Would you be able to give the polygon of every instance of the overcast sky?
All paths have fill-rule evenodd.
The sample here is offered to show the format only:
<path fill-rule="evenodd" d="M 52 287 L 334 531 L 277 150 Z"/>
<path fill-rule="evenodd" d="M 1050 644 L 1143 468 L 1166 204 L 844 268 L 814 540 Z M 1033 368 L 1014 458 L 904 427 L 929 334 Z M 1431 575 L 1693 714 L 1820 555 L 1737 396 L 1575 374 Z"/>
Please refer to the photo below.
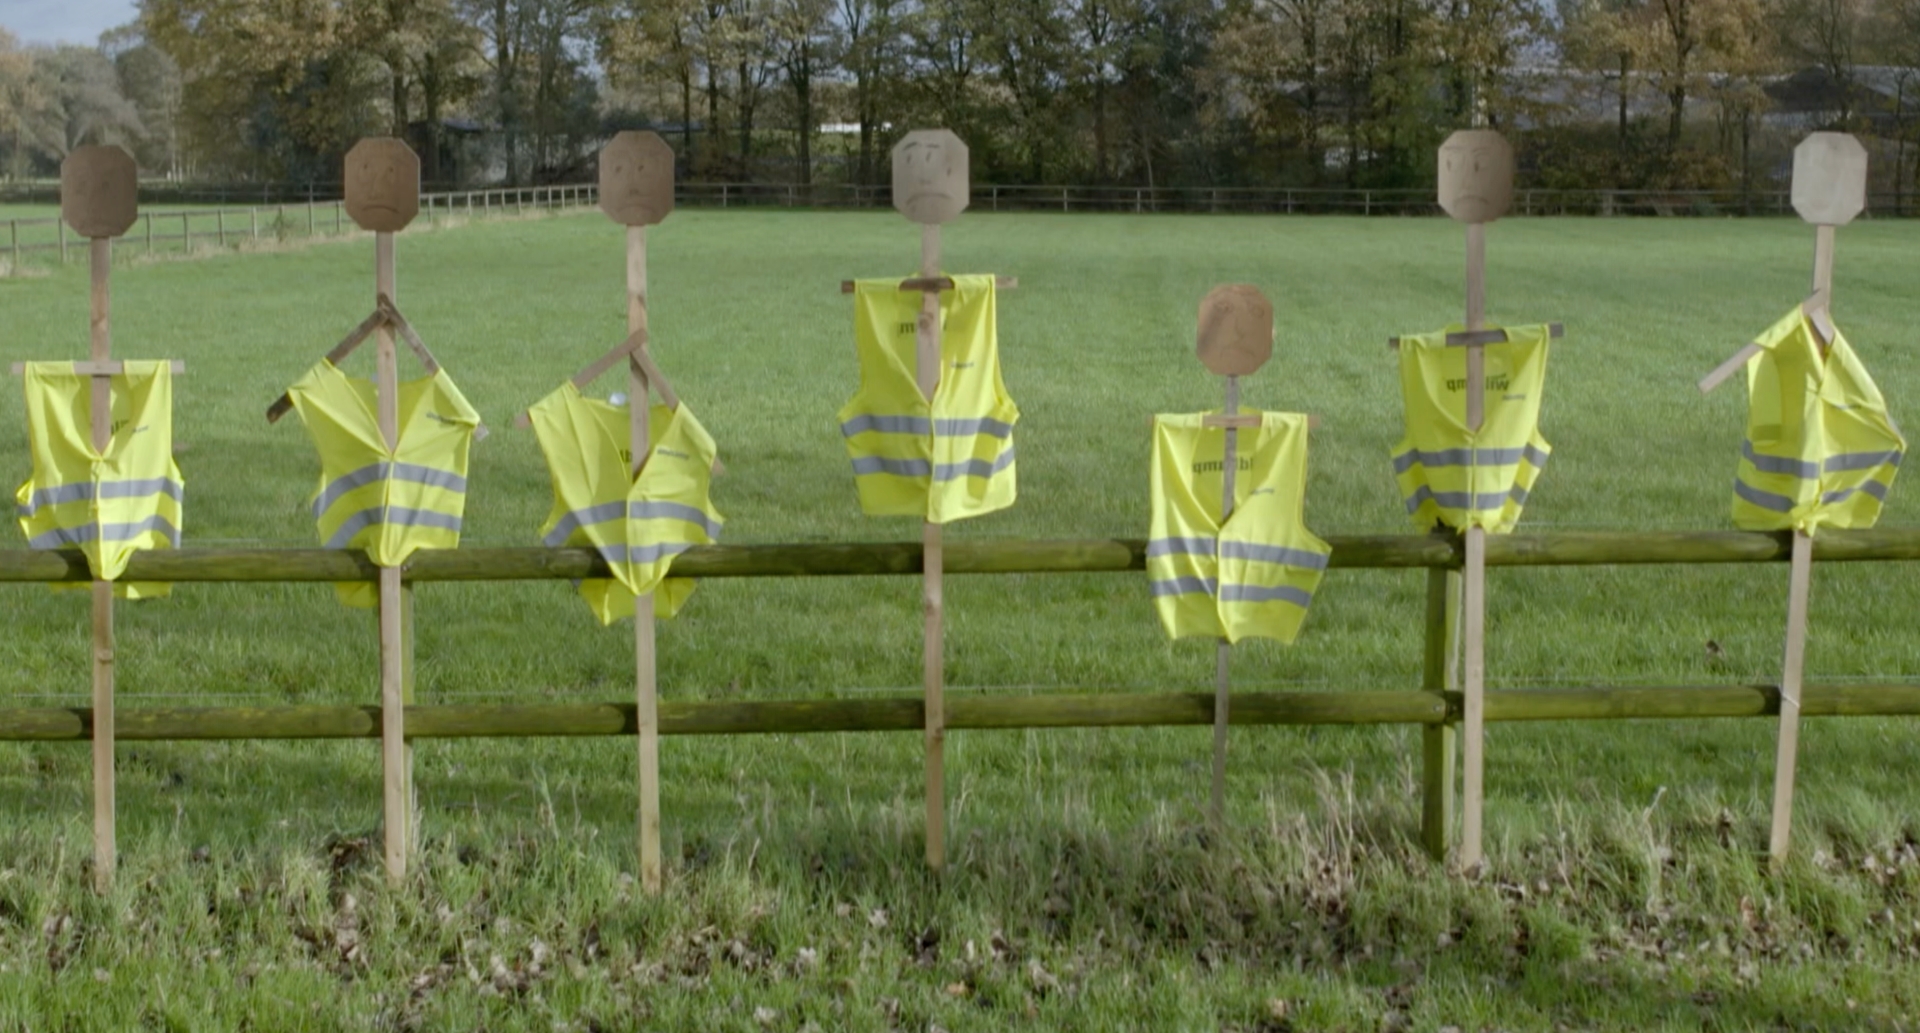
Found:
<path fill-rule="evenodd" d="M 103 31 L 132 21 L 136 14 L 135 0 L 0 0 L 0 24 L 25 42 L 45 44 L 64 43 L 95 44 Z"/>

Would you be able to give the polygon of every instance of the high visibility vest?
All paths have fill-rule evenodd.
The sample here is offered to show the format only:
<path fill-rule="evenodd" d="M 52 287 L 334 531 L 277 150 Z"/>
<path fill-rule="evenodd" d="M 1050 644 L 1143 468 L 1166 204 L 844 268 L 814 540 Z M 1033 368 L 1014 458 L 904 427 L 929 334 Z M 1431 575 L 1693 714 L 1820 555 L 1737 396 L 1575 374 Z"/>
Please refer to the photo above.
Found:
<path fill-rule="evenodd" d="M 897 281 L 856 281 L 856 343 L 861 379 L 858 391 L 837 416 L 852 462 L 860 502 L 867 515 L 912 515 L 937 524 L 985 514 L 1011 506 L 1015 498 L 1015 468 L 1012 430 L 1020 414 L 1002 382 L 997 352 L 995 282 L 991 275 L 954 276 L 955 289 L 940 293 L 940 379 L 931 404 L 920 391 L 916 375 L 917 320 L 921 307 L 921 292 L 899 290 Z"/>
<path fill-rule="evenodd" d="M 375 383 L 346 375 L 323 359 L 287 390 L 322 460 L 319 485 L 310 502 L 323 548 L 363 548 L 372 562 L 381 567 L 401 566 L 417 549 L 450 549 L 458 546 L 466 496 L 469 446 L 480 418 L 443 370 L 429 377 L 399 383 L 397 445 L 389 449 L 380 430 Z M 369 607 L 377 601 L 377 589 L 369 583 L 336 585 L 343 603 Z"/>
<path fill-rule="evenodd" d="M 1406 432 L 1394 450 L 1392 463 L 1406 511 L 1419 529 L 1481 527 L 1492 534 L 1512 531 L 1552 449 L 1537 428 L 1551 330 L 1545 324 L 1507 328 L 1508 342 L 1481 346 L 1484 356 L 1483 421 L 1478 433 L 1467 430 L 1466 347 L 1445 345 L 1446 335 L 1463 327 L 1400 338 L 1399 359 Z"/>
<path fill-rule="evenodd" d="M 1734 485 L 1733 517 L 1737 527 L 1752 530 L 1798 529 L 1811 534 L 1821 527 L 1870 528 L 1877 521 L 1905 450 L 1905 441 L 1889 413 L 1881 393 L 1845 339 L 1837 331 L 1823 358 L 1812 323 L 1797 306 L 1755 341 L 1763 350 L 1747 364 L 1749 399 L 1747 436 Z"/>
<path fill-rule="evenodd" d="M 579 592 L 604 625 L 633 614 L 636 595 L 653 592 L 657 616 L 673 617 L 695 588 L 692 579 L 667 577 L 674 558 L 694 545 L 716 542 L 724 521 L 708 497 L 716 444 L 684 402 L 675 410 L 659 404 L 649 410 L 649 452 L 638 476 L 631 474 L 630 415 L 627 408 L 583 397 L 569 381 L 527 410 L 553 480 L 554 506 L 540 534 L 547 546 L 587 546 L 598 550 L 613 571 L 615 579 L 589 579 L 578 583 Z"/>
<path fill-rule="evenodd" d="M 1225 430 L 1201 426 L 1205 414 L 1156 415 L 1151 470 L 1152 517 L 1146 556 L 1151 591 L 1161 622 L 1170 637 L 1209 636 L 1236 642 L 1251 635 L 1293 642 L 1328 563 L 1331 548 L 1303 524 L 1308 422 L 1304 414 L 1260 412 L 1260 427 L 1238 430 L 1234 511 L 1222 526 Z"/>
<path fill-rule="evenodd" d="M 75 373 L 72 363 L 38 362 L 25 364 L 25 396 L 33 474 L 16 492 L 18 519 L 32 549 L 81 548 L 96 579 L 116 581 L 136 550 L 179 547 L 184 480 L 171 454 L 171 371 L 168 363 L 130 361 L 110 379 L 111 435 L 105 450 L 94 448 L 92 432 L 91 376 Z M 169 585 L 131 582 L 114 586 L 122 598 L 148 598 L 167 594 Z"/>

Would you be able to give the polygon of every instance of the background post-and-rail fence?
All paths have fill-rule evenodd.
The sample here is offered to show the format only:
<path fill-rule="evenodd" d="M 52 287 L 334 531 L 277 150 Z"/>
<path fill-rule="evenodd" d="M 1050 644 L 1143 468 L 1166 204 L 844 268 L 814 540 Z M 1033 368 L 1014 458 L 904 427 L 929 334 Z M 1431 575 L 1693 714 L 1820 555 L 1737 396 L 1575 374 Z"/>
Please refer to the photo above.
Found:
<path fill-rule="evenodd" d="M 1497 567 L 1788 562 L 1792 547 L 1788 533 L 1720 532 L 1564 532 L 1492 536 L 1486 541 L 1485 563 Z M 1509 689 L 1485 693 L 1485 719 L 1491 722 L 1759 717 L 1779 714 L 1780 690 L 1771 685 Z M 1061 693 L 1018 696 L 964 696 L 946 701 L 946 727 L 958 730 L 1212 725 L 1215 709 L 1212 693 Z M 891 698 L 660 702 L 660 735 L 924 730 L 924 701 L 907 695 Z M 381 737 L 382 708 L 358 705 L 119 709 L 114 722 L 119 740 L 321 739 Z M 129 580 L 171 582 L 373 582 L 380 571 L 358 550 L 190 548 L 138 553 L 124 575 Z M 1231 715 L 1233 725 L 1410 724 L 1448 728 L 1463 717 L 1460 693 L 1434 689 L 1368 690 L 1235 693 Z M 698 546 L 678 557 L 673 573 L 684 578 L 921 575 L 922 544 L 904 543 Z M 634 703 L 408 705 L 403 718 L 407 738 L 434 738 L 636 735 Z M 953 542 L 945 546 L 943 570 L 955 574 L 1144 572 L 1145 540 Z M 587 549 L 466 548 L 416 553 L 402 575 L 408 583 L 574 579 L 612 576 L 596 552 Z M 1334 568 L 1460 570 L 1465 558 L 1462 538 L 1431 536 L 1329 536 Z M 1805 685 L 1801 700 L 1805 716 L 1920 715 L 1920 684 Z M 1816 562 L 1920 561 L 1920 528 L 1823 532 L 1813 544 Z M 92 714 L 86 707 L 0 708 L 0 741 L 79 741 L 91 738 Z M 78 551 L 0 550 L 0 582 L 87 583 L 92 573 Z M 1423 780 L 1425 823 L 1450 823 L 1455 789 L 1450 755 L 1427 749 Z M 1427 653 L 1443 652 L 1453 630 L 1450 606 L 1427 608 Z M 1422 829 L 1430 851 L 1445 856 L 1445 825 Z"/>
<path fill-rule="evenodd" d="M 137 221 L 120 240 L 118 251 L 132 255 L 191 252 L 196 248 L 225 248 L 258 242 L 334 237 L 362 232 L 345 213 L 343 200 L 309 201 L 296 198 L 287 202 L 215 207 L 150 208 L 141 211 Z M 597 203 L 597 188 L 592 185 L 560 185 L 421 194 L 419 224 L 432 226 L 459 219 L 521 215 L 531 211 L 589 208 Z M 16 271 L 29 262 L 66 264 L 71 256 L 84 258 L 87 244 L 56 216 L 0 220 L 0 256 Z M 164 196 L 148 200 L 160 204 L 168 203 Z"/>
<path fill-rule="evenodd" d="M 975 211 L 1034 212 L 1434 215 L 1440 211 L 1430 189 L 1256 188 L 982 185 L 975 187 Z M 192 251 L 195 246 L 225 248 L 245 242 L 329 237 L 358 231 L 344 215 L 341 200 L 316 200 L 316 194 L 338 194 L 338 185 L 279 188 L 212 188 L 174 192 L 149 192 L 148 203 L 183 207 L 145 210 L 123 240 L 121 250 L 133 254 Z M 1792 215 L 1788 190 L 1755 191 L 1563 190 L 1516 190 L 1513 209 L 1519 215 L 1658 216 Z M 891 204 L 888 186 L 684 183 L 676 185 L 677 203 L 686 207 L 885 208 Z M 456 218 L 516 215 L 530 211 L 592 207 L 598 202 L 596 184 L 496 188 L 421 194 L 421 222 L 431 226 Z M 85 243 L 52 216 L 0 220 L 0 256 L 17 269 L 29 260 L 64 263 L 85 253 Z M 1920 215 L 1920 194 L 1876 194 L 1868 198 L 1868 212 L 1879 217 Z M 0 201 L 17 194 L 22 201 L 54 203 L 58 195 L 51 189 L 0 192 Z M 252 195 L 263 198 L 259 203 L 239 203 Z"/>

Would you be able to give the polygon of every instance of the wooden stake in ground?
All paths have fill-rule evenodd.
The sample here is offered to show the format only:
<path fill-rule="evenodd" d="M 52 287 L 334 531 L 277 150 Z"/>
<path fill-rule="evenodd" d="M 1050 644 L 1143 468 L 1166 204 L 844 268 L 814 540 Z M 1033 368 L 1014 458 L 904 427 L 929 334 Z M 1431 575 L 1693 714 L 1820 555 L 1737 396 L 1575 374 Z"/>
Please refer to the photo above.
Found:
<path fill-rule="evenodd" d="M 411 749 L 405 735 L 405 706 L 411 702 L 411 589 L 404 585 L 400 567 L 380 568 L 378 594 L 382 736 L 384 859 L 390 881 L 404 880 L 413 840 L 414 801 L 411 774 Z M 418 213 L 419 159 L 403 141 L 395 138 L 363 138 L 347 154 L 345 164 L 345 211 L 357 226 L 375 233 L 376 308 L 393 308 L 397 293 L 394 234 L 404 229 Z M 397 356 L 392 321 L 385 321 L 375 328 L 377 419 L 387 449 L 397 448 L 399 436 Z"/>
<path fill-rule="evenodd" d="M 1465 328 L 1469 335 L 1485 326 L 1485 225 L 1504 215 L 1512 204 L 1514 152 L 1497 130 L 1477 129 L 1454 132 L 1439 151 L 1438 192 L 1442 209 L 1466 227 Z M 1463 632 L 1463 753 L 1462 834 L 1458 861 L 1463 871 L 1478 864 L 1482 856 L 1484 802 L 1485 530 L 1472 524 L 1464 531 L 1465 553 L 1461 609 Z M 1471 433 L 1478 434 L 1484 421 L 1484 342 L 1468 340 L 1466 358 L 1466 426 Z M 1472 496 L 1478 480 L 1473 476 L 1475 449 L 1469 449 L 1468 492 Z"/>
<path fill-rule="evenodd" d="M 90 361 L 103 364 L 111 361 L 110 290 L 112 238 L 125 234 L 137 217 L 137 169 L 131 157 L 118 146 L 91 146 L 74 149 L 61 164 L 61 204 L 63 221 L 90 242 Z M 111 886 L 116 866 L 115 701 L 113 583 L 96 579 L 92 585 L 92 657 L 94 820 L 94 886 L 103 893 Z M 105 451 L 112 441 L 111 372 L 95 372 L 90 379 L 91 439 L 95 450 Z"/>
<path fill-rule="evenodd" d="M 892 199 L 897 210 L 921 227 L 920 277 L 937 280 L 940 276 L 940 224 L 956 219 L 970 201 L 969 153 L 966 145 L 948 130 L 911 131 L 892 149 Z M 941 871 L 945 861 L 944 782 L 945 720 L 943 650 L 943 562 L 941 525 L 927 520 L 923 525 L 923 603 L 924 619 L 923 672 L 926 781 L 926 859 L 930 869 Z M 931 406 L 941 375 L 941 335 L 938 286 L 922 292 L 922 306 L 916 322 L 916 380 L 922 394 Z"/>
<path fill-rule="evenodd" d="M 639 342 L 628 354 L 631 472 L 637 478 L 649 451 L 650 381 L 645 351 L 648 338 L 645 227 L 663 221 L 673 209 L 674 153 L 655 132 L 620 132 L 602 149 L 599 159 L 599 204 L 609 219 L 626 226 L 626 271 L 627 319 L 630 338 Z M 654 597 L 648 592 L 635 598 L 635 639 L 638 757 L 638 840 L 641 887 L 648 893 L 659 893 L 663 880 L 660 841 L 661 823 L 659 797 L 659 732 Z"/>
<path fill-rule="evenodd" d="M 1239 429 L 1259 427 L 1259 417 L 1239 416 L 1239 377 L 1256 372 L 1270 358 L 1273 342 L 1273 312 L 1271 304 L 1257 288 L 1243 283 L 1215 287 L 1201 302 L 1197 323 L 1196 352 L 1200 361 L 1211 372 L 1225 378 L 1223 415 L 1203 419 L 1203 426 L 1224 428 L 1225 437 L 1222 472 L 1222 502 L 1220 524 L 1223 529 L 1234 510 L 1238 461 L 1237 450 Z M 1224 822 L 1224 789 L 1229 715 L 1231 644 L 1224 637 L 1217 642 L 1212 775 L 1210 801 L 1213 821 Z"/>
<path fill-rule="evenodd" d="M 1816 227 L 1811 296 L 1802 305 L 1815 326 L 1823 356 L 1834 335 L 1830 314 L 1835 228 L 1848 223 L 1864 209 L 1867 165 L 1867 152 L 1855 138 L 1845 133 L 1819 132 L 1811 134 L 1795 148 L 1791 198 L 1797 214 Z M 1780 686 L 1780 716 L 1769 844 L 1769 858 L 1776 868 L 1785 862 L 1789 849 L 1811 576 L 1812 540 L 1805 530 L 1793 530 L 1789 586 L 1788 614 Z M 1709 392 L 1759 354 L 1759 345 L 1748 344 L 1700 381 L 1701 392 Z"/>

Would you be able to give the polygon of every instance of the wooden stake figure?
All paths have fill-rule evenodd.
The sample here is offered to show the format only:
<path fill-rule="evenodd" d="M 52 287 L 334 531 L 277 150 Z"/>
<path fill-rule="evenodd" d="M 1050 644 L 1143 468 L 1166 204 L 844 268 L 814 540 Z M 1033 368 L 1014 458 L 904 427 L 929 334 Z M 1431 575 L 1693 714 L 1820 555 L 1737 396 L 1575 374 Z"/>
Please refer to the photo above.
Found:
<path fill-rule="evenodd" d="M 320 452 L 322 475 L 312 506 L 325 547 L 364 549 L 378 570 L 377 593 L 367 593 L 363 584 L 340 586 L 344 602 L 378 605 L 385 865 L 391 881 L 404 879 L 413 838 L 411 751 L 405 731 L 405 706 L 412 702 L 412 588 L 403 581 L 403 563 L 419 548 L 457 548 L 464 511 L 469 445 L 485 435 L 485 427 L 396 305 L 395 237 L 418 213 L 419 161 L 403 141 L 371 137 L 354 145 L 345 160 L 345 210 L 358 226 L 375 233 L 375 311 L 267 410 L 270 423 L 296 408 Z M 373 383 L 348 378 L 337 366 L 370 335 L 376 339 L 376 379 Z M 426 378 L 402 383 L 397 377 L 396 331 L 425 368 Z"/>
<path fill-rule="evenodd" d="M 862 369 L 860 393 L 840 412 L 841 429 L 849 448 L 863 507 L 870 515 L 913 514 L 923 518 L 924 680 L 928 865 L 937 871 L 944 866 L 944 735 L 942 523 L 1010 506 L 1014 496 L 1012 427 L 1019 415 L 1000 380 L 995 329 L 995 290 L 1013 286 L 1013 281 L 983 276 L 946 278 L 940 274 L 940 225 L 964 212 L 970 198 L 967 146 L 948 130 L 921 130 L 909 133 L 892 150 L 895 208 L 922 227 L 919 276 L 902 281 L 842 281 L 842 293 L 856 293 L 856 346 Z M 916 306 L 910 361 L 900 334 L 907 303 Z M 906 292 L 918 292 L 918 299 L 902 301 Z"/>
<path fill-rule="evenodd" d="M 1163 625 L 1170 636 L 1208 635 L 1217 636 L 1211 812 L 1217 822 L 1224 817 L 1224 786 L 1232 643 L 1252 635 L 1293 642 L 1328 561 L 1330 547 L 1304 527 L 1303 510 L 1309 417 L 1290 413 L 1239 412 L 1239 378 L 1257 371 L 1271 356 L 1274 312 L 1268 300 L 1252 285 L 1225 285 L 1210 291 L 1199 308 L 1196 350 L 1202 364 L 1225 379 L 1225 406 L 1220 414 L 1156 415 L 1151 473 L 1152 519 L 1147 555 L 1150 590 Z M 1242 431 L 1250 433 L 1251 447 L 1241 454 Z"/>
<path fill-rule="evenodd" d="M 1820 527 L 1869 528 L 1876 522 L 1906 446 L 1878 389 L 1830 317 L 1834 227 L 1847 224 L 1864 208 L 1867 152 L 1845 133 L 1813 133 L 1796 148 L 1791 198 L 1798 214 L 1816 227 L 1812 293 L 1803 303 L 1699 382 L 1704 394 L 1744 367 L 1750 392 L 1747 437 L 1734 487 L 1733 513 L 1736 525 L 1746 530 L 1792 530 L 1788 615 L 1780 689 L 1780 715 L 1769 853 L 1776 866 L 1784 862 L 1789 846 L 1814 535 Z"/>
<path fill-rule="evenodd" d="M 90 352 L 88 361 L 19 363 L 12 371 L 24 377 L 33 474 L 16 495 L 20 523 L 32 548 L 79 547 L 92 571 L 92 760 L 94 787 L 93 885 L 103 893 L 112 885 L 116 864 L 114 597 L 143 598 L 166 594 L 167 586 L 116 582 L 136 550 L 178 547 L 184 484 L 172 456 L 171 375 L 185 370 L 180 362 L 120 362 L 111 358 L 110 286 L 113 238 L 124 235 L 137 216 L 137 169 L 131 157 L 118 146 L 84 146 L 71 151 L 61 166 L 61 208 L 63 221 L 90 241 Z"/>
<path fill-rule="evenodd" d="M 1484 794 L 1485 534 L 1510 531 L 1550 450 L 1536 429 L 1548 340 L 1561 336 L 1558 324 L 1489 329 L 1485 323 L 1485 226 L 1508 212 L 1513 194 L 1513 153 L 1497 131 L 1478 129 L 1454 132 L 1438 154 L 1438 197 L 1443 210 L 1466 227 L 1465 325 L 1442 333 L 1398 338 L 1408 433 L 1395 454 L 1395 467 L 1408 512 L 1422 527 L 1447 526 L 1464 532 L 1464 558 L 1460 609 L 1463 629 L 1463 792 L 1460 867 L 1471 870 L 1482 857 Z M 1429 741 L 1428 768 L 1446 766 Z M 1487 348 L 1495 348 L 1496 368 L 1489 372 Z M 1464 347 L 1463 369 L 1449 350 Z M 1489 414 L 1488 385 L 1498 392 Z M 1429 829 L 1428 844 L 1445 839 Z"/>
<path fill-rule="evenodd" d="M 645 229 L 665 219 L 673 209 L 674 153 L 656 133 L 631 131 L 618 134 L 600 153 L 600 206 L 610 219 L 626 227 L 627 307 L 629 337 L 515 421 L 536 430 L 553 478 L 557 504 L 544 532 L 547 545 L 587 544 L 597 548 L 616 578 L 583 582 L 581 590 L 604 622 L 611 622 L 630 605 L 634 614 L 638 748 L 638 839 L 642 887 L 651 894 L 662 889 L 658 754 L 659 727 L 655 645 L 656 596 L 670 618 L 693 588 L 690 581 L 666 578 L 673 557 L 694 545 L 714 542 L 723 522 L 707 496 L 716 461 L 714 443 L 652 360 L 648 347 Z M 624 413 L 607 403 L 585 399 L 579 391 L 625 358 L 628 369 L 628 410 Z M 664 406 L 649 405 L 649 391 L 658 392 Z"/>

